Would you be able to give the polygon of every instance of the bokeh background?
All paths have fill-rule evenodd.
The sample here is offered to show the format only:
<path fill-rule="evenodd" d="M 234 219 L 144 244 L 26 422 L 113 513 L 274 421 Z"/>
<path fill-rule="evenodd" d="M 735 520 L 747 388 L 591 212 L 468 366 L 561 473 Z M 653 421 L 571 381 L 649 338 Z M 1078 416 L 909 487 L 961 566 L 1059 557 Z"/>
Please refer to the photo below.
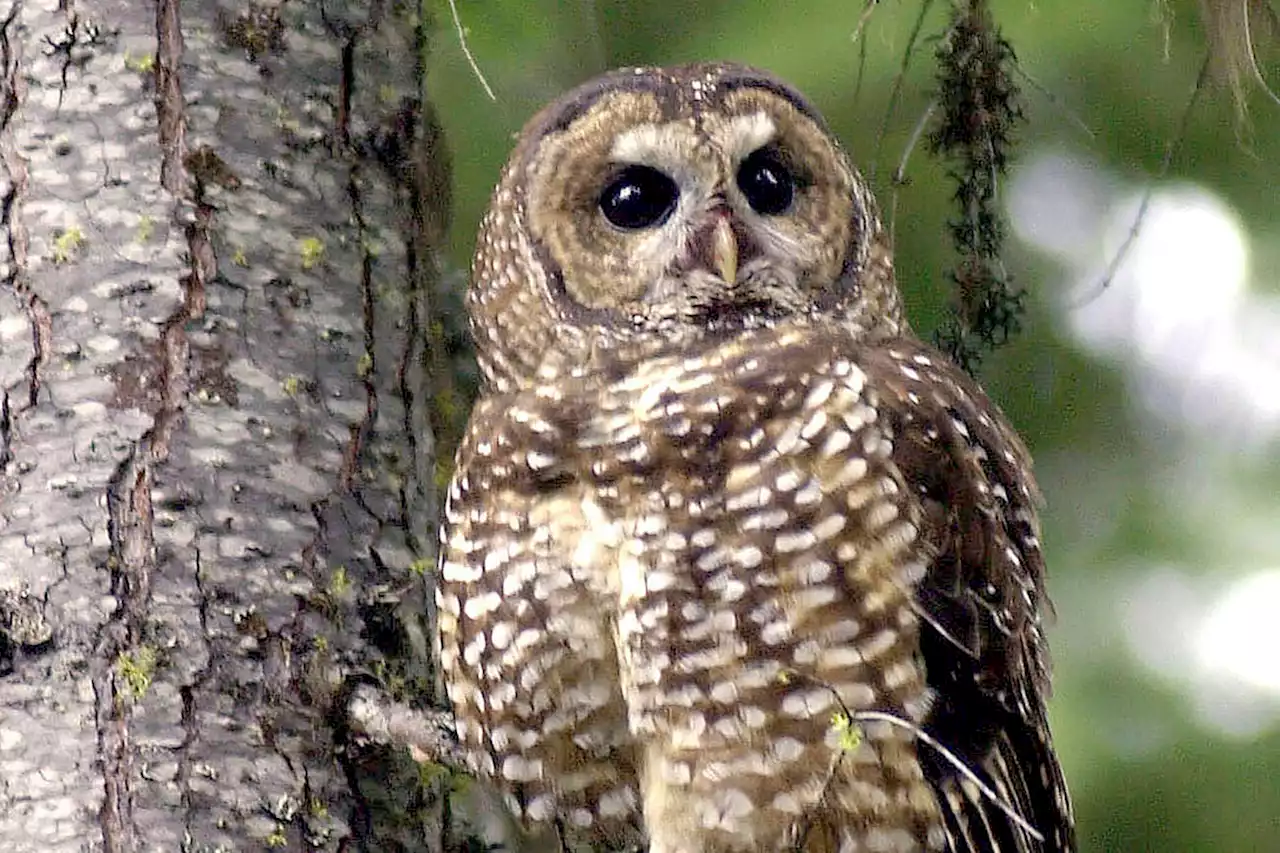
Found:
<path fill-rule="evenodd" d="M 1051 637 L 1056 675 L 1052 720 L 1075 800 L 1083 851 L 1280 851 L 1280 108 L 1255 80 L 1243 80 L 1249 110 L 1213 75 L 1187 111 L 1207 53 L 1229 45 L 1213 36 L 1195 0 L 1006 0 L 991 7 L 1019 59 L 1026 117 L 1015 167 L 1003 189 L 1012 237 L 1006 264 L 1030 295 L 1024 333 L 984 364 L 982 380 L 1029 440 L 1047 501 L 1044 525 L 1057 618 Z M 910 156 L 906 184 L 895 189 L 891 178 L 934 91 L 933 48 L 947 24 L 948 2 L 882 0 L 865 19 L 862 2 L 593 2 L 457 0 L 469 47 L 498 99 L 490 101 L 463 54 L 447 3 L 439 3 L 429 85 L 453 155 L 455 203 L 449 260 L 461 277 L 489 191 L 520 126 L 544 101 L 609 66 L 726 58 L 761 64 L 793 82 L 823 111 L 894 216 L 898 270 L 915 326 L 928 335 L 948 310 L 947 169 L 918 147 Z M 1280 88 L 1280 65 L 1259 0 L 1224 1 L 1219 7 L 1249 8 L 1261 74 Z M 915 27 L 922 32 L 893 111 L 887 109 Z"/>

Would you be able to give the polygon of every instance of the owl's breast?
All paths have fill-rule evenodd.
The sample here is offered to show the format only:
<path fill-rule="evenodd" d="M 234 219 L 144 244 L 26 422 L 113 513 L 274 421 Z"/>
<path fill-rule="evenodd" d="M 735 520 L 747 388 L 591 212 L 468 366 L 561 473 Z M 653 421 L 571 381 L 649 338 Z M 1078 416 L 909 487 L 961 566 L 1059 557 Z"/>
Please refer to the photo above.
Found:
<path fill-rule="evenodd" d="M 796 324 L 653 359 L 593 390 L 594 414 L 580 425 L 581 473 L 589 482 L 591 528 L 564 545 L 580 563 L 597 567 L 605 616 L 612 623 L 629 734 L 637 743 L 641 792 L 648 823 L 676 836 L 750 840 L 750 845 L 722 849 L 773 849 L 796 840 L 803 825 L 820 825 L 831 802 L 873 824 L 890 815 L 905 849 L 936 836 L 937 808 L 919 770 L 911 728 L 922 721 L 930 698 L 918 660 L 919 637 L 910 593 L 922 574 L 914 502 L 891 459 L 891 447 L 860 369 L 840 354 L 851 344 L 842 330 Z"/>

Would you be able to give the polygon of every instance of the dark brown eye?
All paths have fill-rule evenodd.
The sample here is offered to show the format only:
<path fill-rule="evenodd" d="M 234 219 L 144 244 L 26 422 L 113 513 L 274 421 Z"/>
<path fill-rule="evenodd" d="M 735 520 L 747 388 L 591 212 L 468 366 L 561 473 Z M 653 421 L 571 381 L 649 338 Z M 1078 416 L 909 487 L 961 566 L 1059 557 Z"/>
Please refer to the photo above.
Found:
<path fill-rule="evenodd" d="M 795 179 L 776 151 L 767 147 L 756 150 L 743 161 L 738 170 L 737 183 L 753 210 L 762 215 L 778 215 L 786 212 L 791 206 L 794 197 Z"/>
<path fill-rule="evenodd" d="M 647 166 L 633 165 L 627 167 L 606 186 L 599 200 L 599 207 L 606 219 L 616 227 L 628 230 L 634 230 L 652 227 L 665 222 L 675 208 L 679 193 L 676 183 L 662 172 Z"/>

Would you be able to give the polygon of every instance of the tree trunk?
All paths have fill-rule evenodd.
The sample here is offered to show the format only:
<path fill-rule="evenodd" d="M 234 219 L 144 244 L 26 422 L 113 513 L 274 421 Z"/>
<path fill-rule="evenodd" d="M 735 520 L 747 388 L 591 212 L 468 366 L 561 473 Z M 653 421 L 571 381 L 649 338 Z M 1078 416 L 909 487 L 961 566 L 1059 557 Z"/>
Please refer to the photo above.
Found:
<path fill-rule="evenodd" d="M 363 681 L 417 704 L 438 701 L 430 653 L 430 580 L 435 558 L 436 495 L 461 409 L 452 383 L 458 342 L 443 308 L 436 253 L 447 217 L 447 163 L 421 87 L 425 37 L 415 9 L 376 0 L 294 0 L 277 4 L 170 0 L 0 1 L 0 163 L 7 244 L 0 291 L 0 846 L 9 851 L 449 849 L 445 773 L 434 781 L 396 751 L 364 745 L 345 729 L 345 698 Z"/>

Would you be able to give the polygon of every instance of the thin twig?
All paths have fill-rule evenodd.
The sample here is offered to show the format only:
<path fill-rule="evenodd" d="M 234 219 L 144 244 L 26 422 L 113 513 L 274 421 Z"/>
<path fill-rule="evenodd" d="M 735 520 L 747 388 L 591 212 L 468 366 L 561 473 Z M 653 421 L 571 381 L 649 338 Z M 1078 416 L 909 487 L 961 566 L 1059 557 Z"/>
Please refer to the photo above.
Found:
<path fill-rule="evenodd" d="M 461 21 L 455 0 L 449 0 L 449 5 L 461 48 L 473 72 L 481 84 L 486 93 L 492 101 L 497 101 L 496 96 L 479 67 L 468 45 L 466 33 Z"/>
<path fill-rule="evenodd" d="M 463 774 L 470 773 L 465 757 L 456 737 L 451 714 L 445 711 L 417 709 L 392 700 L 381 691 L 368 685 L 361 685 L 354 690 L 347 702 L 347 720 L 352 730 L 376 743 L 407 747 L 414 759 L 420 763 L 434 763 Z"/>
<path fill-rule="evenodd" d="M 1177 132 L 1166 145 L 1161 165 L 1155 177 L 1148 182 L 1134 220 L 1127 235 L 1109 264 L 1101 280 L 1080 298 L 1069 303 L 1069 308 L 1078 308 L 1098 297 L 1109 288 L 1137 238 L 1144 222 L 1154 194 L 1156 184 L 1167 176 L 1175 156 L 1185 139 L 1192 113 L 1206 82 L 1211 63 L 1211 53 L 1204 58 L 1193 90 L 1180 119 Z"/>
<path fill-rule="evenodd" d="M 1021 828 L 1041 844 L 1045 841 L 1044 835 L 1036 829 L 995 791 L 985 783 L 957 756 L 917 724 L 885 712 L 869 710 L 852 712 L 851 719 L 859 723 L 870 722 L 884 722 L 910 732 L 921 741 L 935 750 L 964 777 L 978 788 L 983 795 Z"/>
<path fill-rule="evenodd" d="M 1038 842 L 1043 843 L 1045 838 L 1029 821 L 1018 813 L 1010 804 L 980 778 L 954 753 L 916 723 L 887 712 L 874 710 L 851 711 L 834 686 L 819 678 L 798 673 L 794 674 L 831 692 L 845 719 L 852 723 L 883 722 L 911 733 L 921 741 L 935 750 L 967 780 L 973 783 L 983 795 Z M 831 780 L 830 775 L 822 788 L 824 797 Z M 838 753 L 832 770 L 844 756 Z"/>
<path fill-rule="evenodd" d="M 906 169 L 908 160 L 923 133 L 928 122 L 939 105 L 938 99 L 934 98 L 928 105 L 914 127 L 905 147 L 901 158 L 893 176 L 893 183 L 900 186 L 906 182 Z"/>
<path fill-rule="evenodd" d="M 855 110 L 860 102 L 860 97 L 864 80 L 868 54 L 868 47 L 867 40 L 864 36 L 864 28 L 878 0 L 867 0 L 867 3 L 859 19 L 851 39 L 859 45 L 858 64 L 853 95 L 853 103 Z"/>
<path fill-rule="evenodd" d="M 1161 28 L 1163 43 L 1162 59 L 1164 63 L 1168 64 L 1171 57 L 1171 35 L 1173 19 L 1173 13 L 1169 6 L 1168 0 L 1157 0 L 1153 7 L 1153 14 Z"/>
<path fill-rule="evenodd" d="M 896 213 L 899 197 L 899 189 L 906 184 L 906 169 L 909 158 L 939 104 L 935 97 L 928 105 L 920 117 L 912 131 L 892 178 L 892 192 L 890 198 L 889 231 L 889 241 L 891 246 L 896 244 L 895 236 L 896 226 Z"/>
<path fill-rule="evenodd" d="M 851 39 L 856 42 L 862 37 L 863 31 L 870 18 L 872 13 L 880 0 L 865 0 L 864 8 L 859 18 L 852 35 Z"/>
<path fill-rule="evenodd" d="M 1243 35 L 1248 63 L 1257 82 L 1270 100 L 1280 106 L 1280 97 L 1270 88 L 1262 74 L 1258 64 L 1251 32 L 1250 17 L 1250 3 L 1245 1 L 1243 11 Z"/>
<path fill-rule="evenodd" d="M 869 179 L 873 181 L 877 172 L 889 123 L 895 111 L 905 82 L 905 78 L 925 21 L 927 14 L 934 0 L 923 0 L 920 6 L 920 12 L 915 22 L 907 44 L 899 71 L 895 78 L 889 101 L 877 137 L 877 147 L 870 171 Z"/>
<path fill-rule="evenodd" d="M 1070 109 L 1058 96 L 1036 80 L 1016 61 L 1013 66 L 1018 75 L 1032 88 L 1048 100 L 1051 104 L 1092 141 L 1096 141 L 1096 134 L 1077 113 Z"/>
<path fill-rule="evenodd" d="M 978 652 L 967 645 L 951 632 L 934 616 L 928 610 L 923 604 L 915 599 L 915 592 L 908 590 L 903 584 L 898 584 L 899 588 L 904 590 L 910 596 L 911 606 L 916 615 L 956 649 L 972 660 L 977 661 L 979 657 Z"/>

